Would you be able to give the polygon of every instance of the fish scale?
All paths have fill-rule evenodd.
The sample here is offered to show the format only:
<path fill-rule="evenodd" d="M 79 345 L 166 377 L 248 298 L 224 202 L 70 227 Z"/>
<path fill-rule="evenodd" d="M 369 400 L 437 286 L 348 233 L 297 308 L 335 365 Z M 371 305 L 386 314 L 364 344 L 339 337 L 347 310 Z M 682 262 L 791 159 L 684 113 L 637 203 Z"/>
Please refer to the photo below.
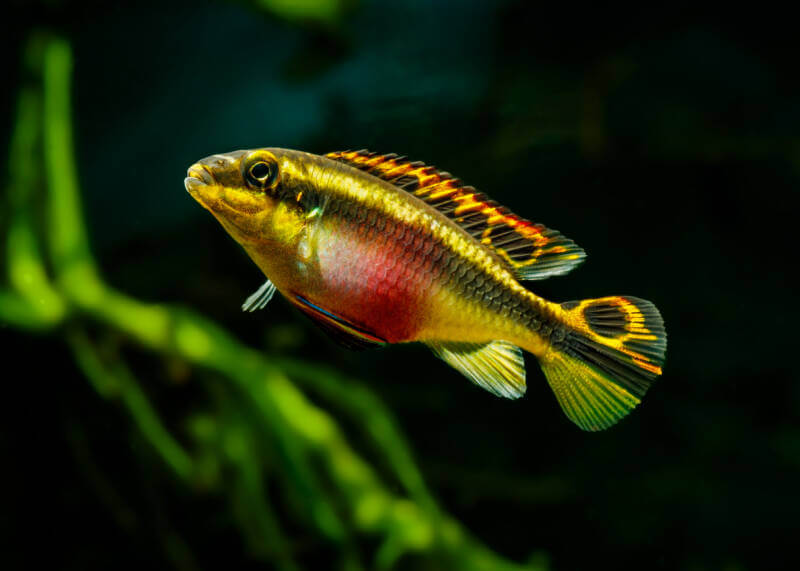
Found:
<path fill-rule="evenodd" d="M 426 243 L 431 251 L 436 243 L 435 234 L 407 224 L 389 215 L 383 214 L 387 221 L 382 235 L 397 247 L 382 258 L 369 258 L 372 262 L 362 269 L 366 290 L 355 294 L 367 298 L 373 289 L 381 296 L 396 299 L 399 293 L 405 292 L 408 297 L 416 300 L 412 305 L 416 306 L 425 300 L 427 290 L 443 275 L 445 279 L 438 287 L 451 286 L 464 301 L 474 301 L 474 307 L 466 310 L 470 315 L 485 310 L 500 310 L 501 306 L 484 308 L 483 301 L 492 291 L 500 288 L 499 284 L 492 282 L 469 262 L 440 248 L 443 254 L 436 259 L 446 256 L 448 260 L 447 264 L 435 263 L 432 257 L 420 254 Z M 340 236 L 349 233 L 358 235 L 367 226 L 360 221 L 367 219 L 362 215 L 363 209 L 353 207 L 349 209 L 336 209 L 334 216 L 338 218 L 331 226 Z M 397 336 L 398 331 L 406 332 L 410 339 L 415 338 L 410 324 L 399 318 L 389 322 L 390 330 L 383 328 L 377 332 L 384 338 L 395 341 L 406 340 Z M 362 323 L 381 310 L 366 302 L 361 308 L 353 307 L 344 311 L 350 319 Z M 352 268 L 338 260 L 330 264 L 336 267 L 328 279 L 339 284 L 342 278 L 338 274 L 351 272 Z M 369 257 L 376 237 L 370 233 L 363 244 L 371 246 L 358 255 Z M 375 280 L 375 273 L 386 277 L 381 280 Z M 406 312 L 399 312 L 400 317 L 406 317 Z M 360 247 L 360 243 L 353 248 Z"/>

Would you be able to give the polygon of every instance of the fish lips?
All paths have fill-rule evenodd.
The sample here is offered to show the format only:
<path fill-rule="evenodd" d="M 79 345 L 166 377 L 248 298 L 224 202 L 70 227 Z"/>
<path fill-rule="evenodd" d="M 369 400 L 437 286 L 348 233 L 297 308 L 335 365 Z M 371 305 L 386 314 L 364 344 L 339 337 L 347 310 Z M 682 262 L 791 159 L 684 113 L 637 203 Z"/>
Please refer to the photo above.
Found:
<path fill-rule="evenodd" d="M 209 172 L 200 165 L 196 164 L 188 169 L 187 176 L 184 180 L 184 186 L 188 193 L 202 206 L 214 214 L 217 215 L 220 210 L 226 210 L 226 205 L 221 199 L 222 190 L 217 182 Z"/>
<path fill-rule="evenodd" d="M 202 206 L 212 214 L 225 227 L 241 241 L 247 239 L 250 233 L 247 221 L 252 212 L 241 208 L 237 208 L 238 204 L 226 199 L 224 189 L 214 177 L 202 165 L 194 164 L 187 172 L 188 176 L 184 180 L 184 185 L 189 194 Z"/>
<path fill-rule="evenodd" d="M 199 199 L 199 195 L 202 194 L 203 188 L 215 185 L 216 181 L 209 171 L 199 164 L 194 164 L 187 170 L 187 176 L 184 180 L 184 185 L 186 189 L 194 198 Z"/>
<path fill-rule="evenodd" d="M 187 176 L 184 180 L 184 186 L 188 193 L 199 203 L 205 208 L 212 212 L 219 209 L 221 200 L 221 189 L 218 183 L 212 174 L 199 164 L 194 164 L 187 171 Z"/>

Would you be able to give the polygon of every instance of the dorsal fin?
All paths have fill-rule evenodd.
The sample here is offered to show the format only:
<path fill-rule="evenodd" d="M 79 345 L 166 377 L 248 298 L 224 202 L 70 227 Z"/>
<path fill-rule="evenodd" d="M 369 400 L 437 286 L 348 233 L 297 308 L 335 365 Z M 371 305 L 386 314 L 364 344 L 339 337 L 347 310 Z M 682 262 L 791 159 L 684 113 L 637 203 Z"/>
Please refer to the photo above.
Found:
<path fill-rule="evenodd" d="M 388 182 L 426 202 L 453 220 L 471 235 L 498 255 L 519 280 L 536 280 L 567 273 L 585 258 L 585 252 L 571 240 L 562 235 L 557 231 L 521 218 L 446 172 L 420 162 L 413 162 L 403 157 L 393 154 L 382 155 L 365 150 L 328 153 L 326 157 L 339 161 L 359 169 Z"/>

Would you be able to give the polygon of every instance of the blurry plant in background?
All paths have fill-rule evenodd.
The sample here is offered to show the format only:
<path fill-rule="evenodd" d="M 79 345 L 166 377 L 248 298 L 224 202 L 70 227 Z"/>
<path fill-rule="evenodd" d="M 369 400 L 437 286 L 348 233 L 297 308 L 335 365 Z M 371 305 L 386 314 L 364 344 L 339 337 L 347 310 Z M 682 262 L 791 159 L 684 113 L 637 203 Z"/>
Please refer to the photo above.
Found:
<path fill-rule="evenodd" d="M 335 29 L 341 22 L 347 11 L 355 5 L 355 0 L 250 0 L 249 3 L 256 9 L 261 9 L 289 22 L 296 23 L 312 24 L 331 29 Z"/>
<path fill-rule="evenodd" d="M 0 294 L 0 319 L 20 329 L 63 338 L 96 394 L 119 407 L 178 482 L 197 496 L 224 495 L 252 556 L 286 570 L 298 568 L 298 547 L 286 528 L 298 529 L 335 546 L 341 569 L 390 568 L 409 552 L 419 556 L 418 568 L 487 569 L 541 569 L 543 564 L 518 565 L 504 560 L 472 538 L 455 520 L 441 511 L 429 492 L 394 421 L 381 402 L 361 383 L 299 361 L 264 357 L 200 315 L 180 307 L 141 302 L 107 286 L 92 257 L 81 210 L 81 195 L 73 149 L 70 98 L 71 52 L 68 41 L 41 32 L 30 40 L 24 56 L 28 81 L 19 88 L 9 154 L 6 204 L 3 219 L 6 279 Z M 210 401 L 188 411 L 177 426 L 168 426 L 144 384 L 136 364 L 144 359 L 128 357 L 137 348 L 182 376 L 208 381 Z M 174 535 L 163 538 L 165 551 L 178 567 L 193 567 L 191 548 Z M 359 453 L 332 410 L 356 427 L 369 455 Z M 275 10 L 288 9 L 288 3 L 270 2 Z M 28 373 L 35 376 L 37 363 L 31 363 Z"/>

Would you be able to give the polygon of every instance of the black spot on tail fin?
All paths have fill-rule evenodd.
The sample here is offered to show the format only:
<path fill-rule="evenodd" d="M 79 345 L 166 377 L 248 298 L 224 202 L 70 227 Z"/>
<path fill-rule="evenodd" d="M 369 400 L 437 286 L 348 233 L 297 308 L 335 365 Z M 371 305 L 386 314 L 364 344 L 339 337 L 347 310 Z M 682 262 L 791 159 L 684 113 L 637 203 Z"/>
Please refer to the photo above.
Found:
<path fill-rule="evenodd" d="M 564 320 L 570 329 L 563 341 L 554 345 L 541 360 L 543 370 L 565 413 L 584 430 L 600 430 L 612 425 L 631 411 L 641 400 L 654 380 L 661 375 L 666 351 L 666 334 L 661 316 L 653 303 L 627 295 L 563 303 Z"/>

